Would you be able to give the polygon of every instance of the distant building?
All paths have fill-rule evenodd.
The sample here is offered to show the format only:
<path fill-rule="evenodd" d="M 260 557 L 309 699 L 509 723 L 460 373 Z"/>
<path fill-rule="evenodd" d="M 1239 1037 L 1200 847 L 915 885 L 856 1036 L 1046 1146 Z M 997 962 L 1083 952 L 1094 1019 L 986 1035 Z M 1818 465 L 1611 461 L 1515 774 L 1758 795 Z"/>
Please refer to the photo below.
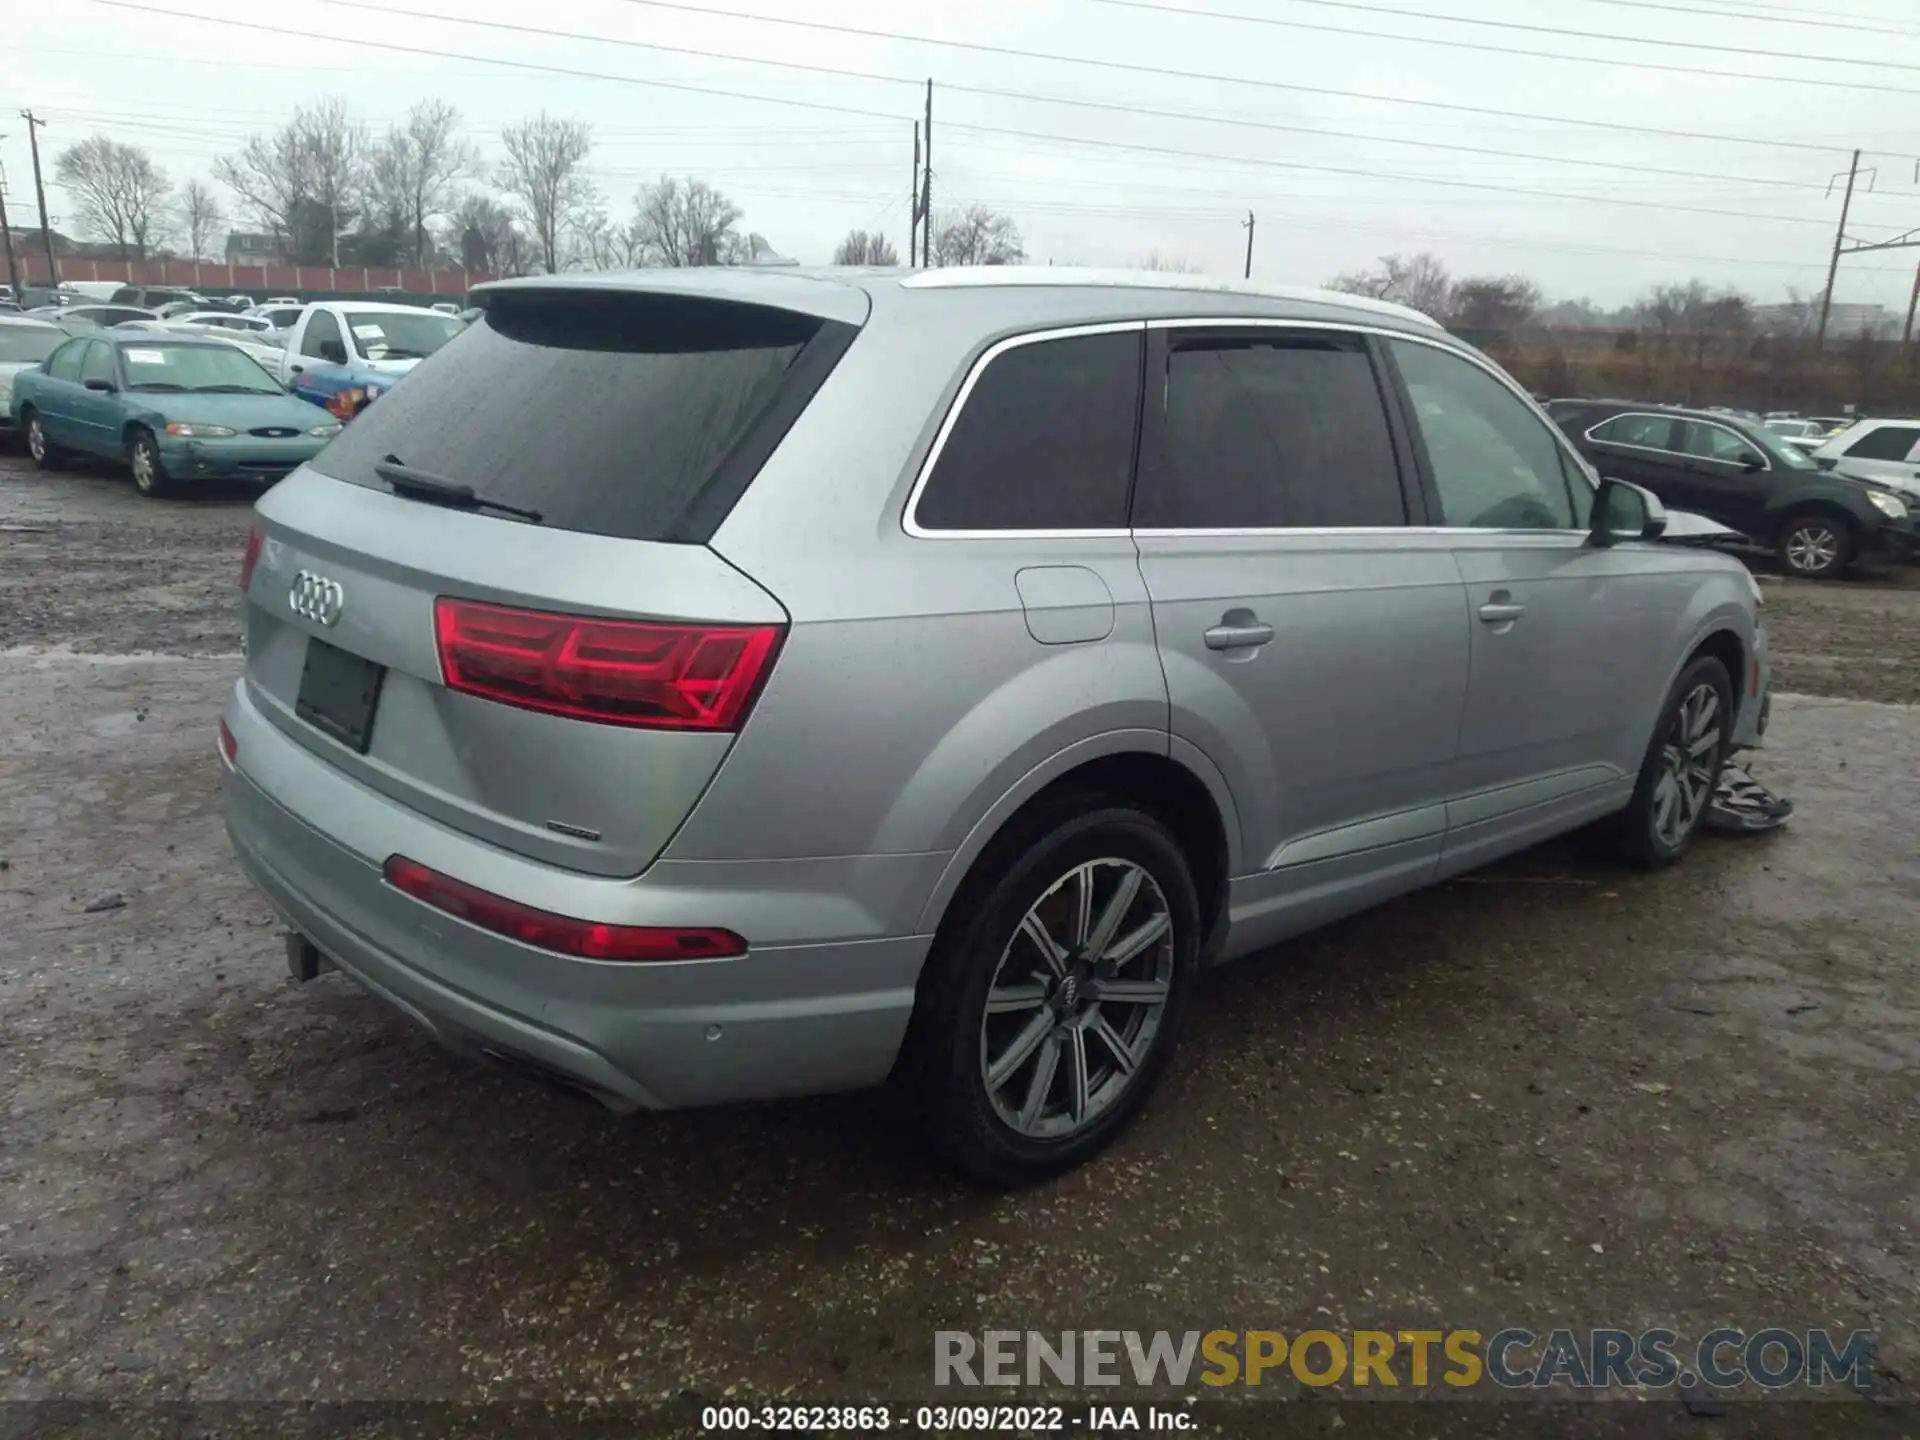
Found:
<path fill-rule="evenodd" d="M 285 264 L 285 248 L 279 236 L 265 233 L 232 231 L 227 234 L 225 246 L 225 261 L 230 265 L 262 266 Z"/>
<path fill-rule="evenodd" d="M 1879 303 L 1835 302 L 1831 305 L 1827 321 L 1828 337 L 1852 337 L 1865 332 L 1878 337 L 1898 335 L 1904 318 Z M 1812 335 L 1819 326 L 1820 306 L 1817 300 L 1753 306 L 1752 312 L 1756 330 L 1779 335 Z"/>

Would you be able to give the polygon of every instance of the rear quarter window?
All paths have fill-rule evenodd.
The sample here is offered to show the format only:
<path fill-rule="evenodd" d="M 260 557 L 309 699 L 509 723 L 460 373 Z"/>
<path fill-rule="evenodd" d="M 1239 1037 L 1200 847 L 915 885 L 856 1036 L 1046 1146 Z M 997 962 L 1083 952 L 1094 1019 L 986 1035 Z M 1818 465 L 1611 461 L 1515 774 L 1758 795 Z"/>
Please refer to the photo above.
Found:
<path fill-rule="evenodd" d="M 1901 426 L 1879 426 L 1871 430 L 1850 445 L 1845 451 L 1846 457 L 1897 461 L 1906 459 L 1920 439 L 1920 428 Z"/>
<path fill-rule="evenodd" d="M 414 369 L 356 419 L 313 462 L 314 469 L 338 479 L 385 490 L 373 466 L 393 454 L 408 466 L 474 489 L 483 499 L 538 511 L 547 527 L 641 540 L 705 543 L 857 333 L 855 327 L 790 311 L 686 296 L 533 291 L 495 293 L 486 315 Z"/>
<path fill-rule="evenodd" d="M 1137 432 L 1144 329 L 1132 325 L 1124 330 L 1021 341 L 987 358 L 962 396 L 911 514 L 919 529 L 930 532 L 1125 530 Z"/>

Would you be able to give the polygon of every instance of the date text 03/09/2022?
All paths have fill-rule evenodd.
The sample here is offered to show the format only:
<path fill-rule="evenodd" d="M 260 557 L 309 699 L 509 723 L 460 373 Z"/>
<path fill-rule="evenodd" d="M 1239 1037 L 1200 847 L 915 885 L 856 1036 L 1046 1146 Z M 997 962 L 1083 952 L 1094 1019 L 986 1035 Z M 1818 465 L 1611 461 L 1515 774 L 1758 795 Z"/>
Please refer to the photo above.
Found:
<path fill-rule="evenodd" d="M 999 1433 L 1024 1435 L 1075 1432 L 1105 1434 L 1133 1431 L 1174 1432 L 1195 1428 L 1196 1418 L 1186 1406 L 1111 1404 L 1072 1406 L 1052 1405 L 780 1405 L 719 1405 L 703 1407 L 700 1426 L 706 1432 L 791 1433 L 875 1433 L 896 1430 L 918 1433 Z"/>

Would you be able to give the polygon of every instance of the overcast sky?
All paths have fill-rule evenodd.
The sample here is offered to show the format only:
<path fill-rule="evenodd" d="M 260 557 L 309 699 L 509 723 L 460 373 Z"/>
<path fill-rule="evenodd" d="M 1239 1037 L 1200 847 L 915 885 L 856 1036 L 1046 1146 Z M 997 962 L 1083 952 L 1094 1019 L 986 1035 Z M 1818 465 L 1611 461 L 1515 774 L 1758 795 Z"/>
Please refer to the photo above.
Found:
<path fill-rule="evenodd" d="M 34 218 L 23 104 L 45 116 L 44 157 L 94 132 L 147 146 L 176 183 L 209 175 L 214 158 L 283 121 L 295 106 L 334 94 L 377 129 L 425 95 L 457 104 L 468 136 L 496 156 L 500 124 L 544 109 L 592 122 L 591 176 L 619 216 L 639 184 L 664 173 L 705 177 L 743 206 L 744 226 L 800 260 L 819 263 L 849 228 L 882 228 L 904 253 L 916 82 L 934 79 L 934 205 L 986 202 L 1015 216 L 1034 262 L 1123 265 L 1155 250 L 1237 276 L 1244 260 L 1246 212 L 1255 213 L 1254 276 L 1310 284 L 1389 252 L 1435 251 L 1457 272 L 1525 272 L 1552 297 L 1625 303 L 1655 284 L 1697 277 L 1773 300 L 1822 286 L 1841 194 L 1827 185 L 1857 144 L 1878 173 L 1856 198 L 1851 234 L 1879 240 L 1920 225 L 1920 9 L 1897 0 L 1653 0 L 1174 0 L 1142 6 L 1105 0 L 810 0 L 691 0 L 675 7 L 633 0 L 299 0 L 150 0 L 158 15 L 81 0 L 15 5 L 0 52 L 0 155 L 15 223 Z M 1844 260 L 1836 297 L 1905 307 L 1920 249 Z M 57 226 L 74 207 L 56 187 L 48 199 Z M 835 32 L 834 25 L 892 32 L 898 39 Z"/>

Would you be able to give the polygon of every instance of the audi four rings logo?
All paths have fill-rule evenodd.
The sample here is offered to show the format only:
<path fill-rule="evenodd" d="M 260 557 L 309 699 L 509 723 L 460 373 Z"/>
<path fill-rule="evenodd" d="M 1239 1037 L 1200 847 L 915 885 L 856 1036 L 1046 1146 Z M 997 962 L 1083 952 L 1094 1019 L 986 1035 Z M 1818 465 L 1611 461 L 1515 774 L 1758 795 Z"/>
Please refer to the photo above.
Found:
<path fill-rule="evenodd" d="M 344 589 L 339 583 L 303 569 L 297 572 L 288 597 L 290 607 L 298 615 L 329 627 L 337 622 L 344 608 Z"/>

